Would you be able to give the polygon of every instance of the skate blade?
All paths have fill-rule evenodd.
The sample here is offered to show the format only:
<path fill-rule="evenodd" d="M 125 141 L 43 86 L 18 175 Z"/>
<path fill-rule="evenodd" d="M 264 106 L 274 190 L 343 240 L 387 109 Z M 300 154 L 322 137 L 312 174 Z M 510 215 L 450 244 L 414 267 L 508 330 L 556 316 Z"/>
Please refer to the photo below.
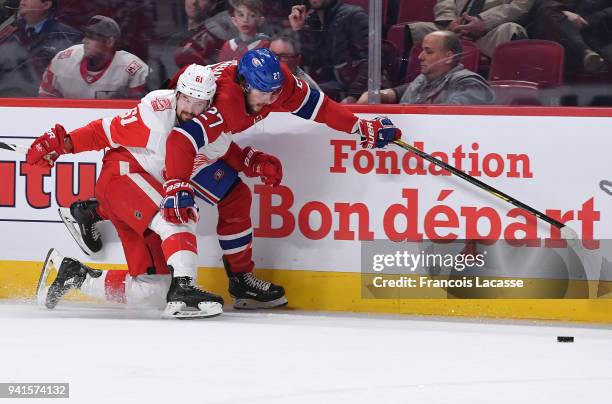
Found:
<path fill-rule="evenodd" d="M 244 310 L 269 309 L 282 307 L 287 305 L 288 302 L 285 296 L 271 301 L 265 302 L 261 302 L 253 299 L 249 299 L 237 298 L 233 297 L 234 301 L 233 306 L 235 309 Z"/>
<path fill-rule="evenodd" d="M 39 305 L 46 306 L 46 299 L 49 288 L 47 285 L 48 278 L 53 268 L 58 270 L 64 258 L 55 248 L 51 248 L 48 252 L 43 265 L 39 279 L 36 291 L 36 303 Z"/>
<path fill-rule="evenodd" d="M 86 255 L 91 256 L 97 254 L 93 251 L 86 245 L 81 236 L 80 230 L 70 211 L 70 208 L 60 207 L 58 209 L 58 213 L 62 221 L 73 238 L 74 240 L 80 248 Z"/>
<path fill-rule="evenodd" d="M 169 302 L 166 307 L 162 315 L 163 318 L 170 319 L 194 319 L 215 317 L 223 313 L 222 306 L 220 303 L 214 302 L 202 302 L 198 304 L 198 309 L 189 307 L 183 302 Z"/>

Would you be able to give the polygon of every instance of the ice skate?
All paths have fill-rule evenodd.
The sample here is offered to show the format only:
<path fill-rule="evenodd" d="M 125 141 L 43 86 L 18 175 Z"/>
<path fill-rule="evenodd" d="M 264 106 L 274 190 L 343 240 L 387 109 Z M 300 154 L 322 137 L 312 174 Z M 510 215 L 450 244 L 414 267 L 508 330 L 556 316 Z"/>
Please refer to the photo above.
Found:
<path fill-rule="evenodd" d="M 234 273 L 230 271 L 227 263 L 224 259 L 224 264 L 229 280 L 229 292 L 233 299 L 233 307 L 237 309 L 265 309 L 285 306 L 288 302 L 285 296 L 285 292 L 283 287 L 255 277 L 251 272 L 241 273 Z"/>
<path fill-rule="evenodd" d="M 102 249 L 102 241 L 98 230 L 95 224 L 103 220 L 97 213 L 96 210 L 98 203 L 96 199 L 91 199 L 83 201 L 78 201 L 71 204 L 70 208 L 59 207 L 58 212 L 60 217 L 72 236 L 84 253 L 90 256 L 98 252 Z"/>
<path fill-rule="evenodd" d="M 102 275 L 102 271 L 93 269 L 88 267 L 76 260 L 62 256 L 58 251 L 52 248 L 48 253 L 41 271 L 36 293 L 37 303 L 41 305 L 44 304 L 47 308 L 52 309 L 56 306 L 60 299 L 71 289 L 79 289 L 88 275 L 96 278 Z M 46 283 L 53 267 L 57 269 L 57 276 L 51 285 L 47 288 Z"/>
<path fill-rule="evenodd" d="M 167 296 L 167 305 L 162 317 L 168 318 L 191 319 L 213 317 L 222 314 L 222 307 L 224 302 L 222 297 L 202 290 L 195 286 L 192 277 L 173 277 Z"/>

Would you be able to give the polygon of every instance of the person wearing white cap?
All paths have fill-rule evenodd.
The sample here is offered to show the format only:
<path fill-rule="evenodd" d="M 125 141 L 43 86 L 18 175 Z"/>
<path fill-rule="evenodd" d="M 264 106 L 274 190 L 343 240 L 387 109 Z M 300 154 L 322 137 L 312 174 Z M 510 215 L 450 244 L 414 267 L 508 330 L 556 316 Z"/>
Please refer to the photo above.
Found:
<path fill-rule="evenodd" d="M 92 17 L 84 28 L 85 37 L 82 44 L 78 44 L 58 53 L 52 60 L 43 75 L 39 90 L 39 95 L 45 97 L 78 98 L 84 99 L 139 98 L 144 93 L 146 78 L 149 72 L 149 66 L 138 57 L 128 52 L 116 49 L 116 45 L 121 35 L 120 27 L 112 18 L 100 15 Z"/>

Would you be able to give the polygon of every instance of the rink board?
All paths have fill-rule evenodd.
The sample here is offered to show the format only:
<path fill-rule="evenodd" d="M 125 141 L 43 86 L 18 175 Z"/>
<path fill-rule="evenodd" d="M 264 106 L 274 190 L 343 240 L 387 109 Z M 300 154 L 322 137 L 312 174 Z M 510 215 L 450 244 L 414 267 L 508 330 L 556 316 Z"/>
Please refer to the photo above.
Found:
<path fill-rule="evenodd" d="M 251 179 L 246 181 L 253 190 L 254 260 L 261 273 L 285 286 L 292 307 L 298 309 L 554 319 L 612 323 L 612 303 L 605 299 L 553 300 L 362 299 L 360 285 L 360 240 L 387 239 L 408 230 L 427 236 L 452 233 L 460 238 L 468 236 L 468 211 L 488 207 L 499 213 L 499 234 L 503 235 L 518 219 L 507 216 L 513 207 L 429 165 L 407 157 L 403 151 L 392 146 L 383 152 L 362 152 L 352 137 L 291 116 L 275 114 L 236 139 L 242 146 L 249 144 L 280 157 L 284 170 L 283 187 L 272 190 Z M 460 160 L 463 170 L 548 214 L 562 213 L 571 219 L 568 223 L 586 238 L 612 238 L 612 197 L 600 190 L 600 181 L 608 179 L 612 110 L 586 109 L 359 106 L 352 109 L 364 117 L 386 113 L 404 130 L 404 138 L 454 165 Z M 0 257 L 0 297 L 22 297 L 32 293 L 40 264 L 48 248 L 55 247 L 67 255 L 106 267 L 123 268 L 124 258 L 111 226 L 103 226 L 105 254 L 92 260 L 81 254 L 56 216 L 56 207 L 90 195 L 102 154 L 97 152 L 67 157 L 54 169 L 42 174 L 30 171 L 20 155 L 2 151 L 0 155 L 0 219 L 3 227 Z M 1 100 L 0 117 L 5 124 L 0 131 L 1 141 L 26 144 L 56 122 L 62 122 L 69 131 L 99 117 L 112 116 L 133 107 L 133 102 L 29 100 Z M 202 223 L 198 229 L 202 283 L 213 290 L 223 293 L 227 282 L 221 269 L 220 252 L 214 233 L 216 210 L 201 204 Z M 439 226 L 431 219 L 441 206 L 456 212 L 457 225 Z M 554 238 L 549 225 L 537 225 L 537 237 Z M 412 220 L 390 216 L 402 206 L 410 210 Z M 486 235 L 490 228 L 480 220 L 470 229 Z M 547 278 L 534 273 L 536 279 Z"/>

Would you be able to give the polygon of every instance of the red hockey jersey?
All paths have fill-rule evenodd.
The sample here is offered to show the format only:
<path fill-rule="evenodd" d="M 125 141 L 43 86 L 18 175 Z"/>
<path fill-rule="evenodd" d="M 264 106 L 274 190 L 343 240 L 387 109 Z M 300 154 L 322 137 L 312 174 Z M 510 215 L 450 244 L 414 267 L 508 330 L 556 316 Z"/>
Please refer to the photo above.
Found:
<path fill-rule="evenodd" d="M 176 128 L 169 135 L 167 144 L 166 167 L 168 178 L 189 179 L 196 153 L 202 154 L 212 161 L 226 154 L 231 144 L 230 136 L 242 132 L 268 116 L 272 112 L 288 112 L 305 119 L 323 123 L 332 128 L 343 132 L 352 133 L 356 130 L 358 118 L 347 109 L 329 98 L 317 90 L 310 88 L 305 81 L 294 76 L 286 65 L 281 64 L 281 69 L 284 76 L 283 86 L 277 100 L 257 113 L 249 113 L 242 87 L 238 84 L 236 60 L 210 65 L 217 78 L 217 90 L 213 106 L 209 110 Z"/>

